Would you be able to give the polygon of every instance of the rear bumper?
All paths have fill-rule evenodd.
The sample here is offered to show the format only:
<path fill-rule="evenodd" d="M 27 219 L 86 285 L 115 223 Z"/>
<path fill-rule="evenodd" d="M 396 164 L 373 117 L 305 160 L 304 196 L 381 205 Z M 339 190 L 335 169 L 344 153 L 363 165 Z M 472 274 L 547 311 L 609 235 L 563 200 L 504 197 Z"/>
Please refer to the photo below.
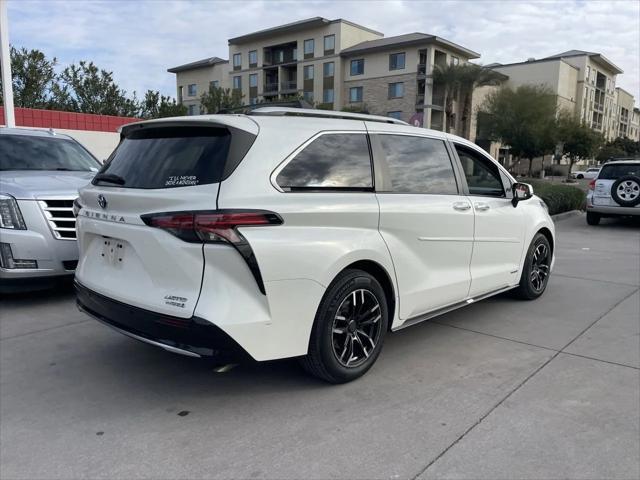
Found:
<path fill-rule="evenodd" d="M 188 319 L 161 314 L 122 303 L 103 296 L 85 287 L 76 281 L 75 286 L 77 294 L 77 305 L 79 309 L 101 322 L 126 335 L 136 339 L 162 348 L 169 351 L 193 357 L 202 357 L 224 362 L 241 360 L 249 358 L 248 354 L 227 334 L 211 323 L 194 316 Z"/>
<path fill-rule="evenodd" d="M 640 216 L 640 207 L 602 206 L 595 205 L 588 203 L 587 206 L 587 212 L 597 213 L 603 215 L 628 216 Z"/>

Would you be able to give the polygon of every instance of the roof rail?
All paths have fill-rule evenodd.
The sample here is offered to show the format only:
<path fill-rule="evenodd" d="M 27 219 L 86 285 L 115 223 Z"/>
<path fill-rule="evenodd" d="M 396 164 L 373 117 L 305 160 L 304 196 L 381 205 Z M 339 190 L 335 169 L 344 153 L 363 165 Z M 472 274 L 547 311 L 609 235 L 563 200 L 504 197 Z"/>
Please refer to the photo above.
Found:
<path fill-rule="evenodd" d="M 313 109 L 276 107 L 263 107 L 254 109 L 247 113 L 249 115 L 272 116 L 297 116 L 323 118 L 345 119 L 378 122 L 402 125 L 408 125 L 408 123 L 394 118 L 375 115 L 347 112 Z"/>

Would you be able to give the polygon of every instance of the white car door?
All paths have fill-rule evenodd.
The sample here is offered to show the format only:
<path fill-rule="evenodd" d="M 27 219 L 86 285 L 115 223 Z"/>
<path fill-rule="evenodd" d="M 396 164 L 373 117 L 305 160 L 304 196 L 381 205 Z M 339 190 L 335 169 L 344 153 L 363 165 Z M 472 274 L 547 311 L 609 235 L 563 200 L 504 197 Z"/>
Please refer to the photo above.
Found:
<path fill-rule="evenodd" d="M 501 175 L 497 163 L 479 150 L 470 146 L 454 143 L 455 149 L 461 164 L 468 190 L 468 198 L 472 204 L 475 213 L 474 244 L 470 267 L 471 281 L 469 296 L 473 297 L 515 284 L 519 281 L 520 262 L 524 246 L 525 225 L 522 210 L 514 207 L 511 201 L 511 195 Z"/>
<path fill-rule="evenodd" d="M 454 171 L 453 160 L 443 139 L 401 134 L 382 133 L 370 136 L 376 160 L 376 194 L 380 207 L 379 230 L 390 252 L 394 264 L 399 292 L 399 316 L 403 320 L 461 301 L 466 297 L 470 284 L 469 264 L 472 252 L 474 215 L 470 200 L 460 192 Z"/>

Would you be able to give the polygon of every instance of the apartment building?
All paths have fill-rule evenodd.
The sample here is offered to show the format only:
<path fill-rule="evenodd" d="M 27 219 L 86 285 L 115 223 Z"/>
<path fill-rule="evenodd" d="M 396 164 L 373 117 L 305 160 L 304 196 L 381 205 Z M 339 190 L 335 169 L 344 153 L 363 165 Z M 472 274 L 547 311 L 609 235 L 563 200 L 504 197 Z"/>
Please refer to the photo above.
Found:
<path fill-rule="evenodd" d="M 222 87 L 240 90 L 246 104 L 300 97 L 320 108 L 365 110 L 373 114 L 387 115 L 430 128 L 442 129 L 444 124 L 444 86 L 433 83 L 432 72 L 436 65 L 464 63 L 479 57 L 477 53 L 437 36 L 415 33 L 386 38 L 382 33 L 343 19 L 329 20 L 320 16 L 228 39 L 229 62 L 214 57 L 167 70 L 176 74 L 178 97 L 189 109 L 190 114 L 199 114 L 199 98 L 212 82 Z"/>
<path fill-rule="evenodd" d="M 635 106 L 631 114 L 631 118 L 629 131 L 629 135 L 628 135 L 630 139 L 636 141 L 640 141 L 640 109 Z"/>
<path fill-rule="evenodd" d="M 608 141 L 621 135 L 617 98 L 616 77 L 624 72 L 600 53 L 571 50 L 540 59 L 529 59 L 524 62 L 509 64 L 490 64 L 491 68 L 508 76 L 507 85 L 514 88 L 524 84 L 540 84 L 548 86 L 557 96 L 559 108 L 572 112 L 592 128 L 602 133 Z M 622 90 L 627 112 L 633 111 L 633 96 Z"/>
<path fill-rule="evenodd" d="M 385 115 L 411 122 L 415 125 L 440 130 L 444 127 L 445 86 L 433 79 L 433 68 L 450 64 L 458 65 L 480 57 L 477 53 L 439 37 L 420 33 L 411 33 L 398 36 L 367 41 L 344 50 L 340 53 L 344 63 L 344 76 L 342 84 L 344 102 L 343 106 L 366 110 L 374 114 Z M 454 111 L 458 110 L 459 105 L 453 105 Z"/>
<path fill-rule="evenodd" d="M 177 101 L 187 107 L 189 115 L 196 115 L 200 114 L 200 99 L 203 93 L 207 92 L 211 86 L 218 87 L 227 87 L 229 69 L 229 61 L 216 57 L 212 57 L 168 69 L 168 72 L 176 74 L 177 86 Z"/>
<path fill-rule="evenodd" d="M 614 127 L 616 133 L 615 137 L 627 137 L 631 138 L 631 127 L 632 116 L 634 109 L 634 96 L 620 87 L 615 87 L 615 96 Z"/>

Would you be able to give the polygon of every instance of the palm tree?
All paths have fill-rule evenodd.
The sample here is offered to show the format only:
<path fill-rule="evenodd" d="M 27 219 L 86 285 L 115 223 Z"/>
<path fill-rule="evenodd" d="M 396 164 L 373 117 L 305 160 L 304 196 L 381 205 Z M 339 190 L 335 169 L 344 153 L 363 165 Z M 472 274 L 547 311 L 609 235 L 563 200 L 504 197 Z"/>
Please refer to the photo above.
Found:
<path fill-rule="evenodd" d="M 461 83 L 461 69 L 460 65 L 446 64 L 444 65 L 435 65 L 433 72 L 433 79 L 434 85 L 438 83 L 443 85 L 445 90 L 444 97 L 444 111 L 445 115 L 444 124 L 444 131 L 448 132 L 451 127 L 453 112 L 453 101 L 459 94 Z"/>
<path fill-rule="evenodd" d="M 472 100 L 474 90 L 479 87 L 493 85 L 498 85 L 508 78 L 503 74 L 477 64 L 467 63 L 462 65 L 457 66 L 460 89 L 460 93 L 462 97 L 461 134 L 464 138 L 469 138 L 472 114 Z"/>

